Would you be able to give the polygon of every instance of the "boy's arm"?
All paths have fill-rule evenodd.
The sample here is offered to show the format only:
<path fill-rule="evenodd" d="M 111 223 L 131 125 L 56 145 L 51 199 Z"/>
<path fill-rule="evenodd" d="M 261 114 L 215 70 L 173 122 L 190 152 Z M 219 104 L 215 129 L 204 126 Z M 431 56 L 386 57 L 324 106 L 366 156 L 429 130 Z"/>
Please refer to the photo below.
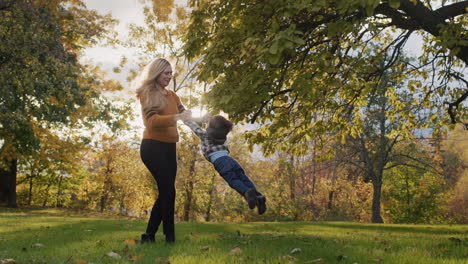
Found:
<path fill-rule="evenodd" d="M 184 124 L 188 126 L 197 136 L 201 137 L 205 135 L 206 133 L 195 121 L 189 120 L 183 120 Z"/>

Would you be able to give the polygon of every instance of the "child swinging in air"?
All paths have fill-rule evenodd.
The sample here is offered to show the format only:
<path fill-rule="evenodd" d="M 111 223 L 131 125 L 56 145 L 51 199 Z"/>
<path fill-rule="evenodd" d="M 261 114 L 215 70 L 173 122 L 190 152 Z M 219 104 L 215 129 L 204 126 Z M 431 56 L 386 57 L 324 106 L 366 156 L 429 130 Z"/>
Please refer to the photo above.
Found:
<path fill-rule="evenodd" d="M 206 131 L 201 128 L 195 121 L 189 119 L 183 120 L 184 124 L 188 126 L 201 140 L 201 149 L 204 156 L 207 160 L 213 164 L 216 170 L 224 180 L 228 183 L 230 187 L 234 189 L 245 198 L 250 209 L 254 209 L 256 205 L 260 215 L 266 211 L 266 198 L 256 190 L 254 185 L 246 175 L 243 169 L 236 160 L 229 156 L 229 150 L 225 143 L 228 133 L 232 130 L 233 124 L 223 116 L 217 115 L 209 118 Z"/>

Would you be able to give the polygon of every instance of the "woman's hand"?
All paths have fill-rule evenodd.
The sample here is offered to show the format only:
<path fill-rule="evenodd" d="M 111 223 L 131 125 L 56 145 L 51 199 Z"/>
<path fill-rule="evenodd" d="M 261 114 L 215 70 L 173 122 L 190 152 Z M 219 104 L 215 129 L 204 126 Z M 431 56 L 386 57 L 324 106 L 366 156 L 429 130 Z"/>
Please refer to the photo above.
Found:
<path fill-rule="evenodd" d="M 180 120 L 184 121 L 189 120 L 192 118 L 192 114 L 191 110 L 187 109 L 182 112 L 178 114 L 176 114 L 176 120 Z"/>

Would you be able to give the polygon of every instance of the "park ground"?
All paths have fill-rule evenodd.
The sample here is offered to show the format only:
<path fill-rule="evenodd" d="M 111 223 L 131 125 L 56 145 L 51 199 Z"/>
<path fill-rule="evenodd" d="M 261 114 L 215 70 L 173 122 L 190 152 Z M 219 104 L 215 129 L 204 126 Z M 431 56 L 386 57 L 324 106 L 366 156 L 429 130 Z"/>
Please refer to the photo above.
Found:
<path fill-rule="evenodd" d="M 159 233 L 154 244 L 139 244 L 138 239 L 146 225 L 146 220 L 99 214 L 87 211 L 82 212 L 59 209 L 4 209 L 0 210 L 0 263 L 71 263 L 82 264 L 95 263 L 169 263 L 173 264 L 224 263 L 396 263 L 429 263 L 467 263 L 468 255 L 468 225 L 416 225 L 370 224 L 343 222 L 262 222 L 240 223 L 204 223 L 182 222 L 176 224 L 177 241 L 173 244 L 166 244 Z"/>

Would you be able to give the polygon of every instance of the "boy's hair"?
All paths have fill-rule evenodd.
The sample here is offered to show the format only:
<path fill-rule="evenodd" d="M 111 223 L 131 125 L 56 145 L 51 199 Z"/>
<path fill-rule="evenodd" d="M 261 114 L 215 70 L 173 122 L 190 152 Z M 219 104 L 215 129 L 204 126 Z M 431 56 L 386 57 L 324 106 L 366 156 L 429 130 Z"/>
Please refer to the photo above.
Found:
<path fill-rule="evenodd" d="M 218 115 L 214 115 L 209 121 L 207 129 L 208 139 L 213 143 L 219 145 L 224 144 L 226 140 L 227 136 L 228 133 L 232 130 L 233 126 L 233 124 L 228 120 L 222 116 Z"/>

